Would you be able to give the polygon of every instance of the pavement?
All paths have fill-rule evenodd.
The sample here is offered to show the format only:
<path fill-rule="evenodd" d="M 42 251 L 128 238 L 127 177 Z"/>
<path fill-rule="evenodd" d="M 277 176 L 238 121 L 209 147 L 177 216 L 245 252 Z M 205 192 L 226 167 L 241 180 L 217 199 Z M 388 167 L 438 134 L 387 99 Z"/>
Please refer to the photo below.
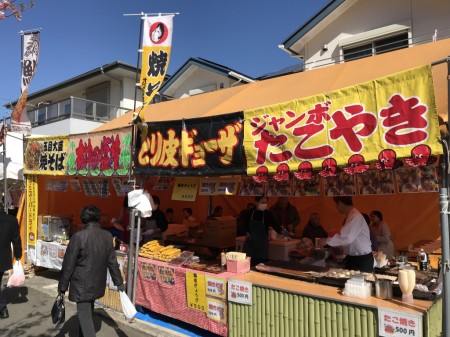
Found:
<path fill-rule="evenodd" d="M 57 294 L 57 286 L 60 272 L 48 270 L 44 270 L 36 273 L 35 277 L 26 279 L 24 287 L 2 289 L 8 302 L 9 318 L 0 320 L 0 336 L 5 337 L 60 337 L 65 336 L 78 337 L 78 319 L 76 315 L 76 304 L 66 300 L 66 322 L 56 328 L 52 322 L 50 312 Z M 97 305 L 94 311 L 94 323 L 97 337 L 131 337 L 144 336 L 167 337 L 184 337 L 189 335 L 135 318 L 132 322 L 126 321 L 123 314 Z M 7 285 L 5 278 L 1 284 Z"/>

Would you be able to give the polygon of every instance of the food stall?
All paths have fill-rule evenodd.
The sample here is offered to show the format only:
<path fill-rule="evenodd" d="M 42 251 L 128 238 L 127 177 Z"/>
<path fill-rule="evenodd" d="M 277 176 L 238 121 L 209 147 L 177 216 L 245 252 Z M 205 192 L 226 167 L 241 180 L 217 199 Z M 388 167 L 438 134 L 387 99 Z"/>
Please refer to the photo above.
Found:
<path fill-rule="evenodd" d="M 134 174 L 140 177 L 144 185 L 152 186 L 157 183 L 146 181 L 146 177 L 172 177 L 169 189 L 157 191 L 163 208 L 170 206 L 178 209 L 192 205 L 201 217 L 206 217 L 211 202 L 226 205 L 225 209 L 238 211 L 256 195 L 264 192 L 273 176 L 279 185 L 275 190 L 282 191 L 290 190 L 292 203 L 300 209 L 302 214 L 319 209 L 330 230 L 338 229 L 342 221 L 336 211 L 331 197 L 337 190 L 353 196 L 357 208 L 369 211 L 374 208 L 384 209 L 393 233 L 405 233 L 394 238 L 397 247 L 407 246 L 419 237 L 434 238 L 439 236 L 439 209 L 436 185 L 429 183 L 440 173 L 433 158 L 442 154 L 442 146 L 436 141 L 439 137 L 439 128 L 433 95 L 429 90 L 432 86 L 429 66 L 419 70 L 409 71 L 339 90 L 332 86 L 320 91 L 328 94 L 312 96 L 302 100 L 280 100 L 287 103 L 273 105 L 258 101 L 262 108 L 235 113 L 210 117 L 163 122 L 148 122 L 148 136 L 136 145 L 136 165 Z M 299 324 L 309 330 L 304 335 L 312 336 L 319 335 L 319 327 L 350 336 L 357 330 L 363 337 L 387 333 L 380 325 L 388 319 L 414 325 L 416 335 L 431 336 L 441 327 L 431 324 L 440 320 L 442 300 L 438 298 L 423 300 L 416 297 L 413 304 L 404 304 L 397 296 L 392 300 L 380 300 L 373 297 L 359 299 L 341 294 L 342 283 L 321 283 L 326 277 L 310 274 L 285 266 L 283 271 L 260 270 L 241 275 L 223 276 L 227 281 L 228 296 L 225 303 L 228 311 L 226 329 L 228 335 L 256 335 L 265 323 L 267 331 L 283 332 Z M 419 157 L 426 155 L 425 166 L 419 165 L 410 170 L 403 160 L 403 167 L 396 166 L 401 159 L 411 159 L 414 164 L 416 143 L 396 145 L 382 137 L 386 134 L 395 135 L 395 131 L 385 131 L 392 125 L 377 116 L 381 111 L 390 116 L 389 106 L 399 102 L 389 99 L 394 98 L 412 103 L 401 105 L 428 109 L 423 128 L 428 138 L 419 142 L 429 147 L 429 153 L 419 153 Z M 151 282 L 158 282 L 167 297 L 171 292 L 172 275 L 179 269 L 149 259 L 141 256 L 138 260 L 137 299 L 144 306 L 171 315 L 168 310 L 153 303 L 146 289 Z M 256 185 L 257 192 L 238 191 L 241 175 L 248 177 L 258 176 L 268 179 L 266 183 Z M 269 97 L 262 81 L 245 90 L 252 97 Z M 179 291 L 186 296 L 187 276 L 191 269 L 184 266 L 177 284 L 186 286 Z M 297 74 L 282 80 L 277 78 L 271 83 L 298 82 L 297 76 L 313 76 L 309 74 Z M 161 106 L 173 107 L 174 101 L 154 105 L 156 119 L 166 115 L 158 112 Z M 117 213 L 117 202 L 105 206 L 107 217 Z M 95 180 L 100 173 L 94 169 L 78 179 Z M 330 144 L 322 141 L 328 137 L 312 137 L 314 131 L 332 135 Z M 319 148 L 326 153 L 317 159 L 308 151 L 312 148 Z M 394 148 L 396 157 L 380 156 L 382 150 Z M 420 188 L 412 189 L 410 178 L 420 177 Z M 329 123 L 328 128 L 323 128 L 310 116 L 323 117 L 320 121 Z M 205 323 L 205 327 L 221 334 L 226 333 L 222 325 L 219 330 Z M 106 128 L 124 123 L 125 117 L 112 122 Z M 358 161 L 348 162 L 353 154 L 361 154 L 364 158 L 354 157 Z M 355 121 L 364 125 L 351 133 Z M 46 205 L 61 205 L 62 201 L 54 199 Z M 191 97 L 183 101 L 200 101 L 202 97 Z M 236 96 L 236 102 L 243 92 L 231 89 Z M 342 123 L 340 128 L 333 128 L 331 122 Z M 420 98 L 420 104 L 416 101 L 408 101 L 412 96 Z M 258 169 L 264 166 L 268 169 L 260 175 Z M 213 190 L 202 196 L 202 188 Z M 230 105 L 224 104 L 215 113 Z M 300 166 L 308 161 L 312 166 Z M 348 65 L 343 65 L 340 69 L 348 69 Z M 210 275 L 203 270 L 199 274 Z M 208 179 L 216 180 L 212 185 Z M 288 163 L 288 169 L 281 165 Z M 161 268 L 163 276 L 158 276 Z"/>

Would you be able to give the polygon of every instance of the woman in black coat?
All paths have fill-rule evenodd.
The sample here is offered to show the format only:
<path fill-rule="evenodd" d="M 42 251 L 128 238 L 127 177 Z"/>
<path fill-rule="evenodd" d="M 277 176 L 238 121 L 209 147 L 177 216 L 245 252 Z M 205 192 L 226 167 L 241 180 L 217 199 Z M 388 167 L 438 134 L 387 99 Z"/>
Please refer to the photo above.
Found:
<path fill-rule="evenodd" d="M 84 228 L 74 234 L 71 238 L 64 257 L 58 288 L 60 293 L 66 292 L 70 282 L 69 296 L 69 300 L 77 303 L 77 313 L 80 325 L 80 329 L 79 335 L 86 337 L 95 337 L 95 332 L 93 318 L 94 301 L 104 296 L 106 286 L 107 268 L 111 275 L 113 281 L 120 291 L 124 291 L 123 280 L 119 269 L 113 244 L 113 239 L 111 233 L 100 228 L 100 210 L 94 206 L 87 206 L 82 210 L 80 215 Z"/>

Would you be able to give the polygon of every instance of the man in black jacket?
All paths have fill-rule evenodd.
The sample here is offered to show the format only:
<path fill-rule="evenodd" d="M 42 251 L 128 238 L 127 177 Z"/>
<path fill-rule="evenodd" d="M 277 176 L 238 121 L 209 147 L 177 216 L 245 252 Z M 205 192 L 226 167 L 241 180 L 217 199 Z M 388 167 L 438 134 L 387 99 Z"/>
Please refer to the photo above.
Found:
<path fill-rule="evenodd" d="M 113 244 L 113 239 L 111 233 L 100 228 L 100 210 L 94 206 L 88 206 L 83 208 L 80 215 L 81 220 L 84 225 L 83 229 L 77 232 L 71 237 L 63 262 L 58 288 L 60 293 L 65 293 L 70 285 L 69 294 L 69 300 L 77 303 L 77 313 L 79 321 L 79 336 L 88 337 L 96 337 L 93 319 L 94 300 L 104 296 L 106 286 L 107 268 L 111 275 L 113 281 L 120 291 L 124 291 L 123 280 L 119 269 Z"/>
<path fill-rule="evenodd" d="M 4 319 L 9 317 L 8 310 L 6 304 L 6 298 L 2 294 L 1 290 L 2 286 L 2 280 L 4 272 L 12 268 L 12 261 L 11 242 L 13 246 L 14 256 L 16 260 L 20 260 L 22 255 L 22 249 L 18 221 L 13 215 L 6 214 L 2 208 L 0 211 L 0 319 Z"/>

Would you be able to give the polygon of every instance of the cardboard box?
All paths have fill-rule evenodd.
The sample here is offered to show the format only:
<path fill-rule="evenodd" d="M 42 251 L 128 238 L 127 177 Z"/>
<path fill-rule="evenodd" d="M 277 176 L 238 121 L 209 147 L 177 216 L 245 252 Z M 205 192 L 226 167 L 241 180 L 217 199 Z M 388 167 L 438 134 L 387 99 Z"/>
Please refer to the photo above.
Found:
<path fill-rule="evenodd" d="M 207 219 L 204 223 L 204 227 L 205 231 L 208 230 L 212 231 L 216 230 L 220 231 L 225 230 L 233 231 L 232 230 L 236 231 L 237 224 L 236 223 L 236 218 L 235 218 L 231 216 L 226 216 L 222 217 L 217 217 L 209 219 Z"/>
<path fill-rule="evenodd" d="M 251 258 L 247 256 L 246 260 L 243 261 L 227 260 L 227 270 L 228 272 L 237 273 L 246 273 L 250 271 L 250 266 Z"/>
<path fill-rule="evenodd" d="M 283 240 L 271 240 L 269 243 L 269 259 L 272 260 L 276 260 L 289 261 L 289 252 L 296 249 L 297 243 L 301 240 L 287 240 L 281 239 Z"/>
<path fill-rule="evenodd" d="M 296 249 L 297 245 L 300 240 L 287 240 L 281 239 L 283 240 L 269 240 L 269 259 L 274 260 L 289 261 L 289 252 Z M 246 237 L 241 235 L 240 237 L 236 237 L 235 242 L 236 251 L 241 252 L 243 251 L 243 247 Z"/>
<path fill-rule="evenodd" d="M 198 237 L 199 242 L 200 242 L 206 246 L 219 248 L 226 249 L 224 248 L 234 247 L 235 243 L 236 235 L 236 219 L 233 217 L 227 216 L 229 217 L 219 217 L 211 219 L 206 220 L 203 226 L 203 232 L 201 237 L 202 238 Z"/>

